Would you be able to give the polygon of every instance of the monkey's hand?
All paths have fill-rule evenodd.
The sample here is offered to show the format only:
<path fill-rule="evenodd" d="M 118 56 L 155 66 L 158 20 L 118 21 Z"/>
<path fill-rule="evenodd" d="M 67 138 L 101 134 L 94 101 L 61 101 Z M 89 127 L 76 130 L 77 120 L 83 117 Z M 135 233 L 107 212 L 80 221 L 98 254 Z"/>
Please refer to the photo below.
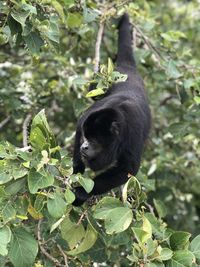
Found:
<path fill-rule="evenodd" d="M 76 197 L 73 203 L 72 204 L 72 205 L 77 206 L 81 206 L 90 196 L 90 194 L 89 194 L 85 191 L 83 187 L 76 187 L 74 191 L 75 197 Z"/>
<path fill-rule="evenodd" d="M 83 174 L 85 170 L 85 166 L 83 162 L 81 161 L 77 161 L 79 162 L 74 162 L 73 167 L 73 174 L 75 174 L 79 173 Z"/>

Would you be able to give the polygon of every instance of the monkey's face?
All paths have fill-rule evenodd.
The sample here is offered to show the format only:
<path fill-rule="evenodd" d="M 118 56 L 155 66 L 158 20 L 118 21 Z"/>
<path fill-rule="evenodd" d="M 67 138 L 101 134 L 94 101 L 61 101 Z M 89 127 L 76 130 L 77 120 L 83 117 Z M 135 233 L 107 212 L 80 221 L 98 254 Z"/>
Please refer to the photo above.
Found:
<path fill-rule="evenodd" d="M 116 162 L 118 155 L 118 149 L 120 145 L 119 136 L 119 129 L 118 124 L 116 118 L 110 117 L 108 113 L 104 112 L 103 114 L 99 113 L 95 116 L 90 116 L 88 120 L 87 119 L 83 126 L 82 133 L 83 138 L 80 149 L 81 155 L 84 163 L 94 171 L 103 170 L 107 168 L 115 162 Z"/>
<path fill-rule="evenodd" d="M 101 169 L 101 164 L 99 164 L 99 160 L 104 152 L 104 149 L 102 145 L 95 139 L 88 139 L 85 137 L 83 137 L 83 141 L 81 146 L 80 149 L 82 159 L 86 165 L 87 166 L 91 168 L 91 169 L 95 171 L 99 169 Z M 96 165 L 95 163 L 96 161 Z"/>
<path fill-rule="evenodd" d="M 105 142 L 105 140 L 101 140 L 96 138 L 95 139 L 93 138 L 87 139 L 84 137 L 82 144 L 80 148 L 81 156 L 86 166 L 90 167 L 93 171 L 96 171 L 105 169 L 114 162 L 115 158 L 113 158 L 114 153 L 113 146 L 114 141 L 109 138 L 110 140 L 110 143 Z M 108 140 L 108 136 L 107 139 Z"/>

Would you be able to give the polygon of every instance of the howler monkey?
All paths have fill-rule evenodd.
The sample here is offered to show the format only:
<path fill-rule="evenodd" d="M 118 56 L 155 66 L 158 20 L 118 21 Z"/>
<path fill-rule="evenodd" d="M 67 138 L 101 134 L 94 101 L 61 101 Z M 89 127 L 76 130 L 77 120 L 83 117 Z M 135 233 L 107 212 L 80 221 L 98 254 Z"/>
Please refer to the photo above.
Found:
<path fill-rule="evenodd" d="M 119 33 L 118 42 L 118 51 L 116 61 L 116 67 L 119 72 L 128 75 L 127 81 L 113 84 L 102 98 L 98 100 L 88 109 L 84 113 L 78 121 L 75 139 L 73 162 L 73 170 L 75 174 L 79 172 L 84 173 L 86 165 L 94 171 L 100 171 L 94 179 L 94 186 L 92 190 L 89 194 L 81 187 L 75 188 L 75 194 L 76 198 L 73 204 L 76 206 L 83 204 L 89 197 L 107 192 L 113 188 L 124 184 L 128 179 L 128 173 L 136 175 L 139 169 L 144 143 L 148 136 L 151 118 L 148 103 L 145 94 L 143 82 L 140 76 L 137 72 L 131 44 L 131 34 L 129 26 L 129 18 L 127 14 L 124 14 L 119 21 L 118 29 Z"/>

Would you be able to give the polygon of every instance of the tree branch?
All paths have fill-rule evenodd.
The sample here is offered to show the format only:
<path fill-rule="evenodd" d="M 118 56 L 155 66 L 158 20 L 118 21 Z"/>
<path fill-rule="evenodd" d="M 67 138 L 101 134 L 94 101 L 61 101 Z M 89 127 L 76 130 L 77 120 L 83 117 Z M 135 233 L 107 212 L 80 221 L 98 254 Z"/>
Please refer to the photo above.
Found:
<path fill-rule="evenodd" d="M 69 267 L 68 262 L 67 256 L 64 252 L 60 245 L 55 242 L 56 244 L 56 245 L 61 253 L 63 257 L 65 264 L 63 267 Z"/>
<path fill-rule="evenodd" d="M 81 215 L 77 223 L 77 225 L 80 225 L 82 221 L 86 215 L 88 211 L 87 208 Z"/>
<path fill-rule="evenodd" d="M 160 63 L 161 58 L 163 61 L 167 61 L 166 60 L 160 53 L 157 49 L 152 43 L 149 39 L 142 31 L 137 25 L 133 24 L 134 27 L 139 34 L 142 38 L 148 47 L 153 51 L 156 56 L 158 60 L 159 65 L 162 69 L 163 68 Z"/>
<path fill-rule="evenodd" d="M 9 116 L 3 120 L 0 124 L 0 130 L 2 128 L 10 121 L 11 117 L 12 116 Z"/>
<path fill-rule="evenodd" d="M 99 69 L 100 55 L 100 48 L 102 40 L 102 37 L 104 29 L 104 22 L 100 22 L 99 30 L 98 31 L 96 43 L 95 47 L 95 51 L 94 66 L 94 73 L 97 73 Z"/>
<path fill-rule="evenodd" d="M 41 226 L 42 220 L 39 220 L 37 230 L 37 237 L 39 246 L 42 253 L 44 255 L 51 261 L 55 264 L 55 266 L 63 267 L 63 264 L 62 264 L 55 258 L 49 254 L 43 246 L 43 240 L 41 236 Z M 68 267 L 68 265 L 65 266 Z"/>

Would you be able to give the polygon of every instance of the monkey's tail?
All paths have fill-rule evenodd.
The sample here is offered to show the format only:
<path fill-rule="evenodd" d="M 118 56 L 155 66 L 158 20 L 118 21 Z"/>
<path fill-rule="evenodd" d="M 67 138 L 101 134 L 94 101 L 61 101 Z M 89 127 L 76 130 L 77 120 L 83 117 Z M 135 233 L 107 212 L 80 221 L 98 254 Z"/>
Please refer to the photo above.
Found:
<path fill-rule="evenodd" d="M 136 66 L 133 54 L 132 43 L 131 33 L 129 23 L 130 25 L 128 13 L 127 15 L 126 12 L 120 19 L 118 26 L 119 35 L 118 36 L 118 50 L 116 62 L 118 66 L 122 65 L 126 65 L 134 67 Z"/>

